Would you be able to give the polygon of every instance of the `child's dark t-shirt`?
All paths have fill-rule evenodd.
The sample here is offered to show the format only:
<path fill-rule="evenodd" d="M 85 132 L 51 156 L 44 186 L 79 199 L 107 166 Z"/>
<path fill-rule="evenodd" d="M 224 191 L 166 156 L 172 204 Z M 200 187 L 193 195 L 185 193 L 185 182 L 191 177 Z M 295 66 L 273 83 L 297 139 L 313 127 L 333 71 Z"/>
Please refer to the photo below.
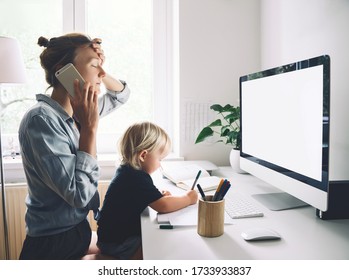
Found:
<path fill-rule="evenodd" d="M 121 243 L 128 237 L 136 235 L 140 236 L 141 234 L 140 215 L 149 204 L 161 198 L 162 196 L 161 192 L 156 188 L 150 175 L 142 170 L 138 170 L 126 165 L 122 165 L 117 170 L 108 188 L 101 211 L 101 215 L 98 222 L 98 240 L 105 243 Z"/>

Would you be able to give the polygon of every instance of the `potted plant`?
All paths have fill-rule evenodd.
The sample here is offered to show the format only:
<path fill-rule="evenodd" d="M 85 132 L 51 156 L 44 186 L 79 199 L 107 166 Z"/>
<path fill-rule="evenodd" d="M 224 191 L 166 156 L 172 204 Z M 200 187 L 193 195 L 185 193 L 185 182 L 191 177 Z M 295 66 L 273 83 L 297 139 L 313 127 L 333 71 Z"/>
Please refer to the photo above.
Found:
<path fill-rule="evenodd" d="M 216 112 L 219 117 L 214 121 L 202 129 L 199 133 L 196 139 L 195 144 L 202 142 L 208 138 L 218 134 L 219 140 L 216 142 L 222 142 L 227 145 L 231 145 L 232 149 L 230 155 L 230 163 L 233 169 L 238 172 L 242 173 L 239 162 L 241 142 L 240 125 L 240 106 L 233 106 L 229 104 L 222 106 L 218 104 L 213 104 L 215 105 L 210 106 L 210 109 Z"/>

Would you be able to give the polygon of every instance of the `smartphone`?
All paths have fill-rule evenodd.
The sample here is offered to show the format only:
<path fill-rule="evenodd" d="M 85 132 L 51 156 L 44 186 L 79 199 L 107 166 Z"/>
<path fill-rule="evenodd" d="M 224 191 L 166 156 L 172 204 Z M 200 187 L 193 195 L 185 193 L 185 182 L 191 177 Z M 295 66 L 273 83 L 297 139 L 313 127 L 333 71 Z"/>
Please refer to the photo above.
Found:
<path fill-rule="evenodd" d="M 63 67 L 57 71 L 56 71 L 55 75 L 59 81 L 64 87 L 71 96 L 73 97 L 75 96 L 74 83 L 75 80 L 78 79 L 80 83 L 81 89 L 82 89 L 85 82 L 81 75 L 80 74 L 72 63 L 69 63 Z"/>

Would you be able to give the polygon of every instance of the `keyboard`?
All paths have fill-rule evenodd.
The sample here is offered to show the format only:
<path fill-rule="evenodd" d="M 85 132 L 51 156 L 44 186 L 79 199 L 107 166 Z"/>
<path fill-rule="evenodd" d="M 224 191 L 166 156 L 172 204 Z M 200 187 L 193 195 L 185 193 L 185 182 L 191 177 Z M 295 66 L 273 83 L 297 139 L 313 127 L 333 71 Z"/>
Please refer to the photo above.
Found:
<path fill-rule="evenodd" d="M 248 197 L 240 193 L 234 193 L 236 192 L 232 193 L 231 193 L 225 197 L 225 210 L 228 215 L 233 219 L 243 218 L 256 217 L 260 217 L 264 216 L 264 214 L 262 210 Z"/>

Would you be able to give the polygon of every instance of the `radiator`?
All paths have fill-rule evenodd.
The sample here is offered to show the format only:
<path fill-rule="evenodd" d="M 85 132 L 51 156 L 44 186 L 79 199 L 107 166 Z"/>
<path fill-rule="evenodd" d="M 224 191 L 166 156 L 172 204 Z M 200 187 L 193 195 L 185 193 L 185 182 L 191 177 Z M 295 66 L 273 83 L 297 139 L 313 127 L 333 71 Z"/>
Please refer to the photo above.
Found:
<path fill-rule="evenodd" d="M 4 227 L 3 218 L 3 212 L 2 205 L 0 202 L 0 260 L 4 260 L 6 255 L 5 254 L 5 249 L 4 238 L 3 234 L 4 235 L 3 231 Z M 2 192 L 0 192 L 0 201 L 2 201 Z"/>
<path fill-rule="evenodd" d="M 18 259 L 22 246 L 23 241 L 25 237 L 25 225 L 24 218 L 26 209 L 25 202 L 25 198 L 27 194 L 27 189 L 26 185 L 18 185 L 14 186 L 7 186 L 5 190 L 6 202 L 7 221 L 8 229 L 9 247 L 10 259 Z M 2 258 L 4 258 L 4 252 L 1 252 Z"/>
<path fill-rule="evenodd" d="M 25 213 L 26 211 L 25 198 L 27 194 L 27 185 L 17 185 L 15 186 L 7 186 L 5 190 L 6 190 L 6 200 L 7 218 L 8 228 L 10 259 L 14 260 L 18 259 L 26 233 L 25 230 Z M 102 203 L 109 184 L 109 182 L 105 181 L 101 181 L 98 188 L 99 190 L 101 202 Z M 1 232 L 0 239 L 0 260 L 5 258 L 5 252 L 3 246 L 3 235 Z M 92 211 L 91 212 L 88 217 L 92 230 L 96 230 L 97 228 L 96 222 L 94 221 Z M 0 227 L 3 228 L 2 219 L 0 219 Z M 0 213 L 2 216 L 2 209 L 0 209 Z"/>

